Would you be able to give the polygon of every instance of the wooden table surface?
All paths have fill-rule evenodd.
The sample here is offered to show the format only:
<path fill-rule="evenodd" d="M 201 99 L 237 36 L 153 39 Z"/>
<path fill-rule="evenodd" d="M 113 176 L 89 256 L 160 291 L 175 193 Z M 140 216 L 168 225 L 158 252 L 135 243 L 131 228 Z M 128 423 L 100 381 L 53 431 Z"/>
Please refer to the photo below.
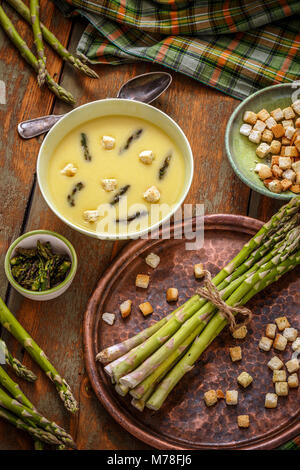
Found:
<path fill-rule="evenodd" d="M 23 120 L 53 113 L 58 114 L 68 111 L 69 107 L 56 100 L 47 89 L 39 90 L 34 74 L 0 30 L 0 79 L 6 83 L 6 104 L 0 104 L 0 161 L 1 168 L 0 201 L 0 285 L 2 298 L 6 300 L 11 310 L 43 349 L 70 385 L 80 405 L 80 412 L 75 416 L 70 416 L 65 410 L 52 384 L 15 340 L 3 331 L 3 335 L 13 353 L 38 374 L 36 385 L 21 383 L 23 389 L 40 411 L 71 431 L 80 449 L 147 449 L 146 445 L 136 439 L 115 423 L 95 398 L 85 371 L 82 342 L 82 322 L 87 301 L 103 272 L 124 243 L 101 241 L 85 237 L 67 226 L 50 211 L 42 197 L 37 184 L 35 172 L 36 160 L 42 138 L 25 141 L 17 135 L 17 123 Z M 154 104 L 173 118 L 182 128 L 191 144 L 195 162 L 195 173 L 193 183 L 186 202 L 204 204 L 206 213 L 230 213 L 247 215 L 265 220 L 275 212 L 279 204 L 274 199 L 264 198 L 250 191 L 234 174 L 225 155 L 224 135 L 227 122 L 238 101 L 182 75 L 172 72 L 173 84 Z M 78 273 L 70 289 L 58 299 L 46 302 L 36 302 L 25 299 L 9 287 L 3 267 L 5 254 L 12 241 L 23 233 L 34 229 L 48 229 L 61 233 L 73 243 L 79 258 Z M 64 86 L 72 91 L 79 105 L 98 99 L 115 96 L 122 83 L 138 74 L 163 69 L 158 64 L 140 63 L 121 66 L 95 66 L 101 79 L 93 80 L 77 74 L 47 47 L 47 66 L 50 73 Z M 55 33 L 62 43 L 74 51 L 84 26 L 79 22 L 74 23 L 64 18 L 51 2 L 44 0 L 42 4 L 42 21 Z M 0 426 L 0 450 L 31 449 L 33 440 L 1 421 Z M 17 15 L 12 15 L 15 24 L 23 37 L 32 45 L 31 29 Z"/>

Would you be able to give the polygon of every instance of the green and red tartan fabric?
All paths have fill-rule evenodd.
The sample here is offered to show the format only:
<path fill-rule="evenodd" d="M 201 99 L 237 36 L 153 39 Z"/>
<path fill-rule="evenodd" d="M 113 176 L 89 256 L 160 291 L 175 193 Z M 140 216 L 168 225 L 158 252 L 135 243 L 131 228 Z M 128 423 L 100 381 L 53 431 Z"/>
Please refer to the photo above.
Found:
<path fill-rule="evenodd" d="M 59 7 L 69 14 L 79 14 L 87 19 L 89 23 L 78 45 L 78 51 L 94 63 L 106 63 L 114 65 L 141 60 L 150 61 L 182 73 L 238 99 L 242 99 L 263 87 L 273 84 L 298 80 L 300 75 L 300 0 L 241 0 L 191 1 L 167 0 L 163 1 L 139 0 L 65 0 L 65 2 L 54 0 Z"/>
<path fill-rule="evenodd" d="M 67 15 L 80 15 L 87 19 L 89 23 L 78 45 L 77 52 L 83 55 L 92 63 L 103 63 L 115 65 L 142 60 L 153 62 L 182 73 L 238 99 L 243 99 L 259 89 L 272 84 L 300 80 L 300 0 L 199 0 L 191 1 L 169 0 L 64 0 L 53 0 Z M 300 437 L 297 437 L 279 448 L 285 450 L 300 450 Z"/>

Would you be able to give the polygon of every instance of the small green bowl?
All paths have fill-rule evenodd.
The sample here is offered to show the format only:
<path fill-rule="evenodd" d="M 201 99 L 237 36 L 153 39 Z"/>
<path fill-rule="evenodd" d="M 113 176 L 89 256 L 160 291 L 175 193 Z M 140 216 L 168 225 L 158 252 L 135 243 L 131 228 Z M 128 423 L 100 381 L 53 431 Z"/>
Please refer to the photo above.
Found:
<path fill-rule="evenodd" d="M 278 194 L 274 193 L 267 189 L 257 175 L 253 170 L 257 162 L 269 161 L 266 159 L 260 159 L 255 152 L 257 145 L 249 141 L 248 138 L 240 134 L 239 130 L 243 122 L 242 119 L 245 111 L 251 111 L 258 112 L 263 108 L 267 109 L 269 112 L 279 107 L 284 108 L 291 105 L 292 99 L 292 95 L 295 90 L 291 84 L 280 84 L 265 88 L 253 94 L 240 103 L 231 116 L 228 122 L 225 135 L 225 144 L 227 156 L 234 171 L 239 178 L 248 186 L 252 189 L 266 196 L 277 199 L 288 200 L 297 195 L 289 191 Z"/>
<path fill-rule="evenodd" d="M 5 272 L 9 282 L 20 294 L 27 298 L 40 301 L 51 300 L 59 296 L 65 292 L 71 284 L 75 276 L 77 269 L 77 256 L 74 247 L 66 238 L 59 234 L 48 230 L 36 230 L 24 234 L 15 240 L 8 249 L 5 259 Z M 12 275 L 10 261 L 15 254 L 18 247 L 27 248 L 31 248 L 36 246 L 38 239 L 42 242 L 49 241 L 55 253 L 68 254 L 71 260 L 71 267 L 68 274 L 62 283 L 48 290 L 39 292 L 35 292 L 24 288 L 18 284 Z"/>

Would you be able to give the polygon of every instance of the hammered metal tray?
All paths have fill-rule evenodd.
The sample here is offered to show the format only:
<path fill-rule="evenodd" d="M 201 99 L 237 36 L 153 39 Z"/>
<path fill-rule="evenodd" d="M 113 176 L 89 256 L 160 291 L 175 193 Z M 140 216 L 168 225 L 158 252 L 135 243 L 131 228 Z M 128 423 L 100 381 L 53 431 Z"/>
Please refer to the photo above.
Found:
<path fill-rule="evenodd" d="M 230 215 L 213 215 L 205 217 L 205 240 L 203 248 L 198 251 L 185 251 L 185 240 L 138 240 L 129 243 L 108 269 L 99 282 L 88 304 L 84 321 L 85 360 L 90 381 L 98 399 L 118 423 L 137 438 L 158 449 L 272 449 L 300 433 L 299 389 L 290 390 L 289 397 L 279 397 L 278 409 L 264 409 L 264 394 L 273 391 L 272 373 L 266 365 L 275 352 L 262 353 L 258 348 L 259 339 L 264 333 L 266 323 L 273 321 L 277 316 L 286 315 L 294 327 L 300 329 L 299 307 L 300 303 L 300 270 L 296 269 L 268 288 L 248 304 L 255 314 L 247 337 L 243 340 L 234 340 L 226 328 L 206 351 L 192 371 L 177 385 L 162 408 L 157 412 L 146 410 L 142 413 L 131 406 L 129 396 L 123 398 L 118 395 L 99 363 L 95 363 L 95 355 L 99 350 L 135 334 L 175 308 L 167 303 L 164 296 L 168 287 L 176 286 L 179 290 L 179 305 L 192 295 L 198 284 L 193 275 L 193 263 L 203 262 L 213 275 L 230 260 L 262 225 L 260 221 L 246 217 Z M 206 390 L 219 388 L 223 390 L 239 389 L 239 406 L 226 406 L 224 399 L 208 409 L 204 403 L 203 395 Z M 119 313 L 119 303 L 129 298 L 133 300 L 133 310 L 129 318 L 124 321 L 118 313 L 114 326 L 107 325 L 101 319 L 101 314 L 106 311 Z M 135 278 L 138 273 L 149 273 L 152 278 L 147 291 L 135 288 Z M 244 370 L 253 375 L 254 381 L 245 391 L 236 384 L 237 376 Z M 151 252 L 158 253 L 162 261 L 157 269 L 153 270 L 145 264 L 144 257 Z M 156 308 L 151 318 L 144 318 L 138 308 L 139 304 L 147 299 Z M 232 364 L 229 354 L 229 346 L 242 345 L 243 360 Z M 248 429 L 238 429 L 236 417 L 240 414 L 250 414 L 251 424 Z M 280 355 L 285 361 L 290 358 L 291 350 L 290 346 L 287 351 Z"/>

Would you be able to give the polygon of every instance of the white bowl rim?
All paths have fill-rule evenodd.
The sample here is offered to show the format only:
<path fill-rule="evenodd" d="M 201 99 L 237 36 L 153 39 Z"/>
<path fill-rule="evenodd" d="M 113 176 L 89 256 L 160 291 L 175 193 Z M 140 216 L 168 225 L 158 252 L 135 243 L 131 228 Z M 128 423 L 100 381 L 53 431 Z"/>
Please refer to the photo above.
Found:
<path fill-rule="evenodd" d="M 181 128 L 169 115 L 152 105 L 138 101 L 128 99 L 116 98 L 104 98 L 106 99 L 96 100 L 79 106 L 67 113 L 51 128 L 44 139 L 39 151 L 36 168 L 37 174 L 37 179 L 40 190 L 46 203 L 59 219 L 75 230 L 88 236 L 104 240 L 121 240 L 138 238 L 156 229 L 172 217 L 184 201 L 190 189 L 194 173 L 194 162 L 192 150 L 189 141 Z M 179 200 L 173 207 L 169 214 L 168 214 L 158 222 L 142 230 L 128 234 L 114 234 L 93 232 L 85 229 L 74 224 L 62 215 L 58 211 L 46 195 L 43 186 L 40 176 L 40 170 L 43 151 L 48 137 L 54 132 L 57 126 L 71 115 L 82 109 L 90 106 L 96 103 L 106 102 L 109 101 L 119 101 L 131 103 L 133 102 L 144 107 L 153 109 L 162 115 L 173 124 L 181 136 L 182 136 L 188 150 L 187 154 L 191 165 L 186 188 L 183 192 Z"/>

